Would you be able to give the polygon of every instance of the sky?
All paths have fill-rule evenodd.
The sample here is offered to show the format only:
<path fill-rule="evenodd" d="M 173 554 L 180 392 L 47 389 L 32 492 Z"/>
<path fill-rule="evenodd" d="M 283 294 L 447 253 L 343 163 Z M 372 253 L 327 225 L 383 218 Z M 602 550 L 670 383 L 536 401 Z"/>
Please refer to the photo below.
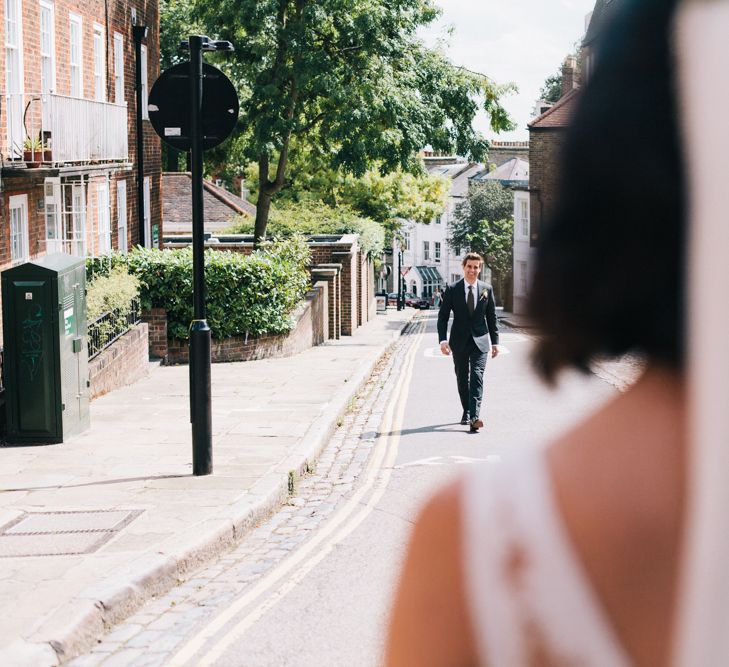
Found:
<path fill-rule="evenodd" d="M 446 40 L 446 53 L 455 64 L 481 73 L 498 83 L 514 82 L 520 90 L 503 99 L 503 103 L 518 126 L 514 131 L 493 135 L 484 113 L 478 117 L 474 125 L 490 139 L 507 140 L 528 140 L 528 132 L 526 127 L 539 92 L 546 78 L 558 71 L 565 57 L 572 52 L 575 42 L 584 36 L 586 15 L 593 9 L 596 0 L 434 0 L 444 13 L 421 37 L 432 46 L 441 38 Z M 452 34 L 448 34 L 449 27 L 453 29 Z"/>

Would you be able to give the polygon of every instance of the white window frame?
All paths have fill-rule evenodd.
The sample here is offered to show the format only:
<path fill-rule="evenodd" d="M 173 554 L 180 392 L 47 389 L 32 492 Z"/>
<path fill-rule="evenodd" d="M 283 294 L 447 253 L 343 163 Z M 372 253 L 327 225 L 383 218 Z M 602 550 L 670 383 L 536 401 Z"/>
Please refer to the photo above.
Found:
<path fill-rule="evenodd" d="M 12 264 L 18 264 L 27 261 L 29 257 L 29 237 L 28 214 L 28 194 L 14 195 L 9 197 L 8 212 L 8 216 L 10 232 L 10 242 L 11 260 Z"/>
<path fill-rule="evenodd" d="M 106 255 L 110 254 L 112 249 L 111 238 L 111 223 L 110 208 L 109 185 L 107 181 L 97 183 L 96 193 L 97 205 L 97 222 L 98 244 L 98 251 L 99 255 Z"/>
<path fill-rule="evenodd" d="M 70 248 L 71 254 L 80 257 L 86 257 L 86 204 L 85 189 L 83 185 L 79 184 L 73 184 L 71 192 L 71 228 L 68 237 L 70 241 Z"/>
<path fill-rule="evenodd" d="M 403 250 L 409 251 L 410 249 L 410 233 L 411 232 L 407 231 L 403 233 Z"/>
<path fill-rule="evenodd" d="M 124 40 L 122 34 L 115 32 L 113 37 L 114 45 L 114 102 L 117 104 L 123 104 L 125 101 L 125 94 L 124 87 L 125 83 L 124 72 L 125 61 L 124 60 Z"/>
<path fill-rule="evenodd" d="M 4 4 L 5 18 L 4 24 L 5 32 L 5 66 L 6 96 L 3 101 L 7 107 L 7 123 L 8 143 L 13 157 L 22 157 L 23 145 L 25 139 L 23 125 L 24 89 L 23 21 L 22 0 L 5 0 Z"/>
<path fill-rule="evenodd" d="M 426 262 L 430 260 L 430 242 L 428 241 L 423 241 L 423 258 Z"/>
<path fill-rule="evenodd" d="M 40 53 L 41 79 L 41 92 L 43 95 L 51 93 L 56 90 L 56 71 L 55 42 L 55 8 L 54 3 L 47 0 L 40 0 L 39 4 L 40 8 L 39 17 Z M 48 12 L 49 23 L 47 36 L 48 40 L 48 51 L 44 51 L 44 41 L 43 16 L 44 12 Z M 48 63 L 50 80 L 46 81 L 45 64 Z"/>
<path fill-rule="evenodd" d="M 146 176 L 144 179 L 143 190 L 143 205 L 144 209 L 143 213 L 144 235 L 145 248 L 152 248 L 151 227 L 151 184 L 150 177 Z"/>
<path fill-rule="evenodd" d="M 528 266 L 526 261 L 518 260 L 519 273 L 520 295 L 527 295 L 528 291 Z"/>
<path fill-rule="evenodd" d="M 441 260 L 441 243 L 436 241 L 435 243 L 434 241 L 434 260 L 439 263 Z"/>
<path fill-rule="evenodd" d="M 71 97 L 83 98 L 84 94 L 83 75 L 83 21 L 81 16 L 73 13 L 69 13 L 69 63 L 70 89 L 69 93 Z M 74 44 L 74 26 L 76 29 L 76 33 L 78 37 L 78 43 Z"/>
<path fill-rule="evenodd" d="M 148 88 L 148 74 L 147 69 L 148 65 L 147 48 L 145 45 L 141 45 L 141 85 L 142 107 L 142 119 L 149 120 L 148 109 L 148 97 L 149 93 Z"/>
<path fill-rule="evenodd" d="M 64 238 L 65 236 L 62 221 L 62 202 L 60 177 L 47 177 L 44 182 L 44 203 L 45 219 L 46 241 L 46 253 L 63 252 L 64 248 Z"/>
<path fill-rule="evenodd" d="M 105 53 L 106 49 L 104 27 L 97 23 L 93 23 L 93 38 L 94 88 L 94 100 L 103 102 L 106 101 L 106 76 L 105 72 L 106 66 L 106 57 Z"/>
<path fill-rule="evenodd" d="M 127 234 L 128 230 L 127 211 L 127 184 L 126 180 L 119 180 L 117 183 L 117 218 L 118 240 L 118 250 L 123 253 L 128 252 L 128 245 Z"/>
<path fill-rule="evenodd" d="M 520 199 L 520 211 L 521 233 L 522 236 L 528 238 L 529 236 L 529 201 L 526 199 Z"/>
<path fill-rule="evenodd" d="M 440 225 L 442 222 L 442 214 L 438 214 L 435 218 L 435 224 Z"/>

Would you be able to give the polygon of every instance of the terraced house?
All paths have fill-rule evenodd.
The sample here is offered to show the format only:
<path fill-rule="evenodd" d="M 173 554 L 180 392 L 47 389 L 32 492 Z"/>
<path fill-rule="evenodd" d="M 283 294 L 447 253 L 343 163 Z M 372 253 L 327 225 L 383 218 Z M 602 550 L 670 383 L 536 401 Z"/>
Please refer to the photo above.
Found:
<path fill-rule="evenodd" d="M 135 245 L 153 246 L 161 240 L 160 144 L 147 118 L 146 100 L 149 88 L 159 72 L 159 17 L 158 0 L 3 0 L 2 38 L 4 45 L 0 61 L 4 74 L 0 113 L 0 270 L 50 252 L 61 252 L 79 256 L 108 254 L 112 249 L 125 251 Z M 140 94 L 140 112 L 137 108 L 137 88 Z M 140 161 L 144 169 L 138 181 Z"/>

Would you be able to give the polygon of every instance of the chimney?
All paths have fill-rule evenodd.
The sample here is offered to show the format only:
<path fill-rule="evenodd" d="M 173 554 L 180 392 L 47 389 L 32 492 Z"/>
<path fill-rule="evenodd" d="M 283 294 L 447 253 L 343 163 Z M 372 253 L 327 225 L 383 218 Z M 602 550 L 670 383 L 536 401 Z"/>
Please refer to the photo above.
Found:
<path fill-rule="evenodd" d="M 562 86 L 561 95 L 563 96 L 578 87 L 577 72 L 577 64 L 575 56 L 568 56 L 565 60 L 562 69 Z"/>

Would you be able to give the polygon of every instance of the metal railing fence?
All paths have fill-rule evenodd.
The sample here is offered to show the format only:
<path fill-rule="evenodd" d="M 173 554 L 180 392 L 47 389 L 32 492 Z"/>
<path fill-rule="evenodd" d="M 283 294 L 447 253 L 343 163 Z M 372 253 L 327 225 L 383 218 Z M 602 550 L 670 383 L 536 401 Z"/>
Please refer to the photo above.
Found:
<path fill-rule="evenodd" d="M 108 311 L 93 321 L 88 323 L 87 331 L 88 339 L 87 343 L 89 360 L 95 357 L 106 349 L 114 342 L 141 321 L 141 310 L 139 298 L 135 298 L 131 303 L 131 310 L 125 313 L 118 310 Z"/>

